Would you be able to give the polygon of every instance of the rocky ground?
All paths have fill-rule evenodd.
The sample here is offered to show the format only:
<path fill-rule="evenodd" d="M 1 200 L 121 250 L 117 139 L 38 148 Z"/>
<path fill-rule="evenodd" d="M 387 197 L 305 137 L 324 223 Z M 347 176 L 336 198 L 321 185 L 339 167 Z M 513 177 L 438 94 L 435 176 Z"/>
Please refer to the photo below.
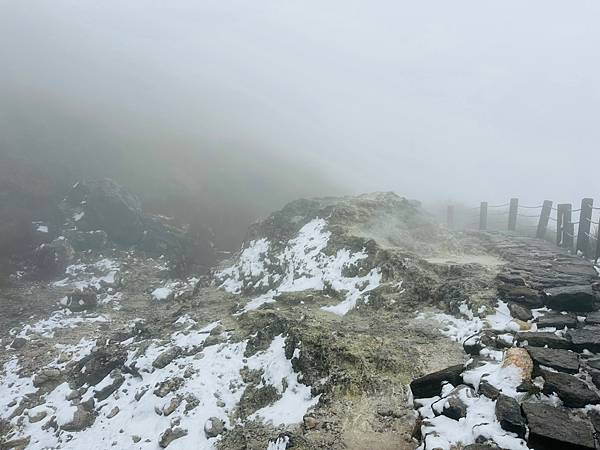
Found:
<path fill-rule="evenodd" d="M 415 203 L 392 194 L 373 194 L 356 197 L 296 201 L 252 227 L 240 253 L 209 272 L 196 270 L 184 276 L 177 254 L 183 235 L 161 225 L 152 245 L 114 243 L 111 227 L 79 229 L 76 210 L 50 243 L 51 256 L 26 260 L 0 291 L 1 316 L 0 435 L 1 449 L 91 448 L 168 449 L 382 449 L 447 448 L 474 443 L 480 435 L 465 432 L 473 421 L 431 406 L 455 387 L 471 400 L 493 410 L 499 400 L 480 401 L 482 374 L 489 368 L 495 375 L 505 347 L 513 346 L 519 358 L 517 341 L 529 340 L 513 331 L 538 327 L 527 316 L 515 321 L 508 312 L 527 314 L 523 301 L 539 321 L 544 279 L 557 279 L 542 265 L 533 267 L 529 258 L 496 235 L 453 236 L 440 227 Z M 565 263 L 570 279 L 589 286 L 595 275 L 578 259 L 571 258 Z M 511 446 L 520 434 L 502 430 L 503 420 L 488 415 L 490 436 L 504 435 Z M 42 278 L 39 268 L 50 259 L 55 272 Z M 157 240 L 164 245 L 174 242 L 162 256 L 155 249 Z M 470 337 L 465 349 L 479 354 L 470 361 L 460 343 Z M 420 377 L 447 367 L 454 368 L 439 375 Z M 480 376 L 465 376 L 465 363 Z M 554 260 L 549 249 L 540 259 Z M 521 400 L 514 391 L 501 394 Z M 453 426 L 462 433 L 444 434 Z M 507 303 L 497 301 L 499 289 Z M 124 204 L 136 204 L 123 194 Z"/>
<path fill-rule="evenodd" d="M 465 238 L 479 242 L 491 253 L 495 253 L 506 262 L 497 276 L 498 303 L 493 314 L 489 314 L 468 300 L 462 304 L 459 317 L 433 313 L 427 317 L 443 324 L 442 332 L 462 344 L 470 358 L 466 364 L 458 364 L 414 380 L 411 384 L 419 425 L 417 432 L 423 449 L 444 448 L 487 449 L 491 448 L 514 449 L 598 449 L 597 435 L 600 428 L 600 358 L 597 354 L 600 350 L 598 274 L 592 263 L 581 258 L 567 254 L 545 241 L 499 234 L 479 233 Z"/>

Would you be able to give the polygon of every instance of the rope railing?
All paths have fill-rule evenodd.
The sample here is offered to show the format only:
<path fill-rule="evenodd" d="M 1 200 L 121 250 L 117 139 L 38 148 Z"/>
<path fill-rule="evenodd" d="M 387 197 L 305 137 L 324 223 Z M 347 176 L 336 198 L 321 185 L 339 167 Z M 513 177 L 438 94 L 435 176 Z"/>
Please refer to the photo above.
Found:
<path fill-rule="evenodd" d="M 582 199 L 580 208 L 572 209 L 572 205 L 567 203 L 553 205 L 552 201 L 546 200 L 540 205 L 520 205 L 518 198 L 512 198 L 510 202 L 499 204 L 490 205 L 486 202 L 481 202 L 480 206 L 459 208 L 465 218 L 462 222 L 470 222 L 465 227 L 470 229 L 477 228 L 484 232 L 488 227 L 488 218 L 491 218 L 491 226 L 497 228 L 507 216 L 507 231 L 516 233 L 520 230 L 528 235 L 530 230 L 536 229 L 534 234 L 538 238 L 549 239 L 549 233 L 556 234 L 556 244 L 577 254 L 581 253 L 585 256 L 595 258 L 596 262 L 600 257 L 600 216 L 593 212 L 600 211 L 600 206 L 593 207 L 593 199 L 589 198 Z M 448 206 L 448 224 L 452 229 L 454 221 L 454 206 Z M 518 218 L 523 219 L 521 223 L 517 226 Z M 475 222 L 478 214 L 480 223 Z M 537 226 L 532 222 L 537 219 Z M 595 251 L 590 247 L 595 246 Z"/>

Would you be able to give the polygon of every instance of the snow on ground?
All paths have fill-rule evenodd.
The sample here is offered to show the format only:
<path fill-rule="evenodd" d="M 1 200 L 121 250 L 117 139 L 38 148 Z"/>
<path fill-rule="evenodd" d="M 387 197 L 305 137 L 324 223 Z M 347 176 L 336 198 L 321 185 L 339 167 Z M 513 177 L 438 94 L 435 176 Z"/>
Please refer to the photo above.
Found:
<path fill-rule="evenodd" d="M 297 292 L 311 289 L 322 290 L 327 286 L 340 293 L 344 293 L 345 300 L 336 305 L 323 307 L 323 309 L 343 316 L 355 307 L 359 298 L 365 298 L 368 292 L 378 287 L 381 281 L 381 271 L 377 268 L 373 269 L 365 276 L 347 277 L 343 275 L 344 269 L 355 265 L 369 256 L 363 251 L 353 253 L 347 249 L 339 249 L 335 255 L 327 255 L 324 251 L 328 244 L 331 233 L 326 229 L 327 223 L 324 219 L 316 218 L 302 227 L 295 238 L 290 240 L 282 252 L 276 255 L 270 252 L 271 245 L 267 239 L 255 240 L 242 252 L 237 263 L 217 274 L 217 279 L 222 281 L 221 287 L 229 292 L 236 294 L 265 287 L 272 286 L 270 290 L 252 299 L 245 307 L 242 312 L 254 310 L 267 303 L 275 302 L 278 295 L 285 292 Z M 268 267 L 275 265 L 279 273 L 269 272 Z"/>
<path fill-rule="evenodd" d="M 155 449 L 161 434 L 177 420 L 179 427 L 187 430 L 187 435 L 172 442 L 168 449 L 179 450 L 194 450 L 213 449 L 219 438 L 206 438 L 203 425 L 212 417 L 221 418 L 229 428 L 236 424 L 228 420 L 241 399 L 245 386 L 239 371 L 245 366 L 264 371 L 262 384 L 274 386 L 281 395 L 280 399 L 253 414 L 251 418 L 262 418 L 275 424 L 289 424 L 301 422 L 303 417 L 318 401 L 319 397 L 312 397 L 310 387 L 299 382 L 290 362 L 285 356 L 285 339 L 281 335 L 274 338 L 267 350 L 244 358 L 247 341 L 208 346 L 199 353 L 177 357 L 163 369 L 154 368 L 152 362 L 171 345 L 155 339 L 139 357 L 134 346 L 130 347 L 127 365 L 134 363 L 143 378 L 125 374 L 126 381 L 119 389 L 105 400 L 96 402 L 97 417 L 93 425 L 83 431 L 58 434 L 45 425 L 54 415 L 59 425 L 71 422 L 77 409 L 66 397 L 71 391 L 66 382 L 44 396 L 44 403 L 24 412 L 29 417 L 46 411 L 47 417 L 37 423 L 25 420 L 18 425 L 16 417 L 11 422 L 21 429 L 18 436 L 32 436 L 28 449 L 39 450 L 49 448 L 103 450 L 108 448 Z M 7 405 L 14 399 L 35 391 L 30 379 L 17 377 L 18 363 L 14 358 L 5 365 L 5 373 L 0 379 L 0 391 L 11 395 L 3 395 L 0 401 L 1 417 L 7 417 L 12 410 Z M 214 322 L 198 331 L 190 330 L 185 336 L 178 331 L 171 336 L 171 341 L 187 348 L 201 344 L 218 323 Z M 75 360 L 88 354 L 94 348 L 91 341 L 84 340 L 72 346 L 64 346 L 62 350 L 70 353 Z M 176 381 L 182 385 L 161 398 L 154 393 L 155 388 L 166 381 Z M 88 387 L 81 401 L 91 398 L 95 392 L 111 383 L 112 379 L 109 375 L 95 386 Z M 285 448 L 285 437 L 269 444 L 272 449 Z M 168 416 L 161 412 L 174 401 L 178 405 Z M 133 442 L 134 435 L 143 438 L 138 442 Z M 50 367 L 65 367 L 55 362 Z"/>
<path fill-rule="evenodd" d="M 74 313 L 67 309 L 63 309 L 54 312 L 49 318 L 39 320 L 31 325 L 27 324 L 19 331 L 15 329 L 11 330 L 11 335 L 18 338 L 31 339 L 31 335 L 36 335 L 48 338 L 53 338 L 56 330 L 68 328 L 74 328 L 84 323 L 106 322 L 110 320 L 102 315 L 87 315 L 79 313 Z"/>
<path fill-rule="evenodd" d="M 69 287 L 75 289 L 83 290 L 88 288 L 99 289 L 109 287 L 115 287 L 118 283 L 118 277 L 120 270 L 120 264 L 113 260 L 105 258 L 91 264 L 83 264 L 83 263 L 71 265 L 66 268 L 66 277 L 52 284 L 56 287 Z"/>
<path fill-rule="evenodd" d="M 435 416 L 434 408 L 442 408 L 444 400 L 440 397 L 435 397 L 428 399 L 420 399 L 415 402 L 423 406 L 418 411 L 425 419 L 421 429 L 424 439 L 419 449 L 437 449 L 450 450 L 460 443 L 464 446 L 475 443 L 476 439 L 480 436 L 491 439 L 501 447 L 510 450 L 524 450 L 528 448 L 525 441 L 513 434 L 502 429 L 495 415 L 495 402 L 484 396 L 473 396 L 466 395 L 467 390 L 462 390 L 460 398 L 467 406 L 466 417 L 462 418 L 457 421 L 442 415 Z M 454 387 L 448 383 L 444 388 L 442 395 L 447 395 Z"/>
<path fill-rule="evenodd" d="M 498 305 L 495 309 L 493 314 L 487 315 L 483 319 L 475 315 L 471 309 L 464 303 L 460 305 L 459 310 L 464 317 L 462 318 L 443 313 L 421 313 L 417 315 L 416 320 L 423 320 L 434 319 L 442 325 L 439 331 L 444 335 L 457 342 L 462 343 L 469 337 L 474 335 L 485 329 L 491 329 L 499 331 L 519 331 L 519 326 L 511 316 L 507 303 L 498 299 Z"/>

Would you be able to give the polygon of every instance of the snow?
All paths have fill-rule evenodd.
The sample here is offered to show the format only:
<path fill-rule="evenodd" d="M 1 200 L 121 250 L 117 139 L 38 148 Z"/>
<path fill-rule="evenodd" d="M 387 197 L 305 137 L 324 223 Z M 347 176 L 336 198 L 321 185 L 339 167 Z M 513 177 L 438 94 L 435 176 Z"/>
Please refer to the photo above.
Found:
<path fill-rule="evenodd" d="M 457 421 L 442 415 L 435 417 L 432 406 L 439 398 L 426 399 L 421 410 L 426 418 L 421 429 L 424 439 L 419 449 L 428 449 L 437 448 L 449 450 L 459 444 L 466 445 L 475 443 L 478 437 L 490 438 L 501 447 L 510 450 L 526 450 L 527 446 L 524 440 L 520 439 L 514 434 L 503 430 L 495 415 L 495 401 L 491 400 L 484 396 L 474 397 L 462 395 L 461 399 L 467 406 L 466 417 L 462 418 Z M 453 386 L 447 385 L 444 394 Z"/>
<path fill-rule="evenodd" d="M 3 369 L 3 374 L 0 378 L 0 403 L 0 417 L 9 417 L 19 404 L 8 406 L 14 401 L 19 401 L 27 395 L 36 391 L 37 389 L 33 387 L 32 379 L 28 377 L 21 377 L 17 374 L 20 370 L 20 366 L 17 358 L 13 357 L 4 364 Z"/>
<path fill-rule="evenodd" d="M 272 286 L 269 290 L 250 300 L 241 313 L 257 309 L 265 304 L 275 302 L 278 295 L 285 292 L 298 292 L 308 290 L 322 290 L 328 287 L 344 295 L 344 300 L 338 304 L 324 307 L 321 309 L 340 315 L 344 315 L 354 308 L 360 298 L 364 298 L 366 294 L 379 286 L 381 282 L 381 271 L 377 268 L 371 269 L 369 273 L 363 276 L 347 277 L 343 275 L 344 269 L 354 266 L 369 256 L 363 251 L 353 253 L 347 249 L 339 249 L 333 256 L 325 253 L 331 234 L 327 229 L 327 223 L 324 219 L 316 218 L 303 226 L 295 238 L 289 240 L 281 253 L 277 255 L 270 254 L 271 244 L 265 239 L 251 241 L 249 245 L 241 254 L 237 263 L 217 274 L 217 278 L 222 280 L 221 287 L 229 292 L 237 294 L 247 290 L 263 289 Z M 267 268 L 275 264 L 282 274 L 269 272 Z"/>
<path fill-rule="evenodd" d="M 93 425 L 82 431 L 69 434 L 73 439 L 65 439 L 65 434 L 57 436 L 52 428 L 44 427 L 52 415 L 60 425 L 72 421 L 76 407 L 65 398 L 71 390 L 65 382 L 45 396 L 45 403 L 28 412 L 32 415 L 46 410 L 49 414 L 47 418 L 35 423 L 25 420 L 20 423 L 18 436 L 32 436 L 28 449 L 37 450 L 48 448 L 103 450 L 107 448 L 126 448 L 130 449 L 155 448 L 161 434 L 176 417 L 182 422 L 179 426 L 189 431 L 186 436 L 172 442 L 168 448 L 176 450 L 206 450 L 214 448 L 218 438 L 207 439 L 203 430 L 204 424 L 212 417 L 219 417 L 229 428 L 235 425 L 229 419 L 246 388 L 239 371 L 245 366 L 264 371 L 262 383 L 273 385 L 282 397 L 270 405 L 256 412 L 251 418 L 262 418 L 275 424 L 299 423 L 310 408 L 318 403 L 319 397 L 312 397 L 310 387 L 299 382 L 290 362 L 285 356 L 285 339 L 281 335 L 274 338 L 267 350 L 245 358 L 247 341 L 228 343 L 206 347 L 199 353 L 189 356 L 181 355 L 163 369 L 154 369 L 151 362 L 169 346 L 156 339 L 137 357 L 135 345 L 130 348 L 127 364 L 135 363 L 143 378 L 138 378 L 124 373 L 126 380 L 121 389 L 96 405 L 97 417 Z M 29 378 L 19 378 L 17 359 L 12 359 L 5 366 L 5 375 L 0 378 L 0 390 L 4 393 L 0 400 L 0 409 L 3 417 L 8 417 L 8 403 L 14 398 L 21 398 L 28 393 L 35 391 Z M 183 386 L 161 399 L 152 393 L 158 383 L 183 375 L 183 368 L 192 368 L 191 376 L 182 379 Z M 219 322 L 214 322 L 199 330 L 186 330 L 189 344 L 203 341 Z M 92 342 L 83 340 L 74 346 L 66 346 L 61 350 L 72 352 L 73 359 L 78 359 L 91 351 Z M 184 399 L 171 416 L 158 415 L 154 410 L 161 409 L 179 395 Z M 109 375 L 84 395 L 84 401 L 112 381 Z M 285 448 L 288 440 L 283 437 L 269 443 L 269 449 Z M 183 413 L 192 394 L 197 400 L 198 406 Z M 171 341 L 184 344 L 182 334 L 178 332 L 171 334 Z M 107 417 L 116 406 L 120 412 L 112 418 Z M 143 439 L 138 443 L 133 443 L 132 435 L 139 435 Z M 135 400 L 136 393 L 148 390 L 139 400 Z M 16 425 L 17 417 L 11 420 Z"/>
<path fill-rule="evenodd" d="M 167 300 L 173 293 L 173 291 L 169 288 L 165 287 L 161 287 L 156 289 L 151 293 L 151 295 L 154 300 L 161 301 Z"/>
<path fill-rule="evenodd" d="M 115 287 L 117 284 L 117 276 L 120 270 L 120 264 L 116 261 L 106 258 L 104 258 L 94 263 L 88 264 L 81 263 L 68 266 L 65 271 L 66 278 L 53 283 L 53 287 L 68 287 L 80 290 L 91 289 L 100 290 L 105 287 Z"/>
<path fill-rule="evenodd" d="M 267 450 L 286 450 L 287 446 L 289 442 L 289 437 L 285 436 L 279 438 L 275 441 L 270 442 L 267 448 Z"/>
<path fill-rule="evenodd" d="M 48 319 L 42 319 L 30 325 L 26 325 L 18 332 L 11 332 L 15 337 L 31 339 L 31 335 L 36 335 L 48 338 L 53 338 L 56 330 L 68 328 L 74 328 L 85 323 L 91 323 L 106 322 L 109 320 L 104 316 L 100 315 L 96 316 L 89 316 L 76 314 L 67 309 L 55 311 Z"/>

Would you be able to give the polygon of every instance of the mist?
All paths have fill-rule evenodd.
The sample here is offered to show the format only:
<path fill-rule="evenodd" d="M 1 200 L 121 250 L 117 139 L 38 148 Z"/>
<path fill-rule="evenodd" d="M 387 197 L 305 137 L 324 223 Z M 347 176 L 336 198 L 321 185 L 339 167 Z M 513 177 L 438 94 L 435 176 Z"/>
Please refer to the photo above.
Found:
<path fill-rule="evenodd" d="M 499 202 L 516 195 L 528 203 L 545 199 L 574 202 L 597 193 L 600 131 L 596 124 L 600 99 L 600 64 L 597 57 L 599 4 L 588 0 L 568 5 L 559 1 L 505 2 L 315 2 L 174 1 L 170 2 L 10 1 L 0 1 L 0 150 L 5 170 L 24 161 L 65 187 L 80 178 L 109 176 L 138 193 L 149 210 L 201 221 L 216 230 L 219 247 L 236 248 L 248 224 L 297 197 L 393 190 L 402 195 L 428 202 Z"/>

